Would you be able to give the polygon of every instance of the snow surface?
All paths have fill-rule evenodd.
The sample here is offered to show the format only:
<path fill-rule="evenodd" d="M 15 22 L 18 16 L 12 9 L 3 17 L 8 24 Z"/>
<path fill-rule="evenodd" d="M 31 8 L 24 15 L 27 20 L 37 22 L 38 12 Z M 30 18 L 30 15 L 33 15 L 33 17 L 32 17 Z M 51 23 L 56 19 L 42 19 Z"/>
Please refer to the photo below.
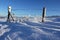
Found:
<path fill-rule="evenodd" d="M 29 18 L 24 17 L 22 18 L 18 18 L 16 21 L 12 22 L 7 22 L 5 17 L 5 19 L 0 19 L 0 40 L 60 40 L 60 17 L 56 18 L 51 18 L 53 17 L 49 18 L 46 18 L 45 22 L 43 23 L 41 22 L 41 18 L 37 17 Z"/>

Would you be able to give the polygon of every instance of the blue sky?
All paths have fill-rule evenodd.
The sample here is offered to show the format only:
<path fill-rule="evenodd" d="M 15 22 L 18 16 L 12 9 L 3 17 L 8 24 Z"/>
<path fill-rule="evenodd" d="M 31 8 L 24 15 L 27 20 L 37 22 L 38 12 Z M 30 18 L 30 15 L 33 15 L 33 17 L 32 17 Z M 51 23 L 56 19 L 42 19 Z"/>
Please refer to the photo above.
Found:
<path fill-rule="evenodd" d="M 9 4 L 12 8 L 12 13 L 13 13 L 17 16 L 32 15 L 30 16 L 41 16 L 42 12 L 42 8 L 45 6 L 47 10 L 47 11 L 46 15 L 49 16 L 56 15 L 60 15 L 60 7 L 59 3 L 60 5 L 60 0 L 0 0 L 0 15 L 7 16 L 7 11 Z M 25 10 L 20 10 L 20 9 L 24 9 Z M 40 9 L 40 10 L 39 11 L 39 9 Z"/>

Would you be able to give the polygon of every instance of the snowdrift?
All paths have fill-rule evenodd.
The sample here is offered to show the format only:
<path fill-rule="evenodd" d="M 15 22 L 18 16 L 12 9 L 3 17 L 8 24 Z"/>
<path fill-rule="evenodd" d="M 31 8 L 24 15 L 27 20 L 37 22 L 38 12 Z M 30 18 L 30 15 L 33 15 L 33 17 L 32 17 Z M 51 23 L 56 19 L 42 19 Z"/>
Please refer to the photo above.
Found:
<path fill-rule="evenodd" d="M 6 19 L 0 19 L 0 40 L 60 40 L 60 23 L 57 23 L 60 22 L 59 19 L 60 21 L 60 18 L 54 18 L 52 21 L 51 18 L 47 18 L 46 21 L 47 22 L 42 23 L 41 20 L 42 19 L 40 19 L 36 17 L 37 18 L 31 18 L 25 19 L 27 18 L 21 18 L 16 22 L 7 22 Z M 49 20 L 49 21 L 48 22 L 48 20 Z M 54 20 L 55 20 L 55 21 L 54 22 Z"/>

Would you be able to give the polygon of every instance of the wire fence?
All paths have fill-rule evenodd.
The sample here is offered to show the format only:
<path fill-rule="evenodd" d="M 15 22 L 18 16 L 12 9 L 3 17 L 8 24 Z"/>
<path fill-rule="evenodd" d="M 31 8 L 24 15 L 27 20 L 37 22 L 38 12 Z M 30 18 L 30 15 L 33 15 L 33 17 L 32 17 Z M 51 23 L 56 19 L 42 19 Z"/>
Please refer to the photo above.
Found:
<path fill-rule="evenodd" d="M 33 15 L 41 16 L 42 14 L 42 10 L 44 9 L 12 9 L 12 12 L 17 15 L 24 15 L 22 14 L 29 15 L 29 14 Z M 52 14 L 53 12 L 53 15 L 56 11 L 58 15 L 58 12 L 60 12 L 60 10 L 51 9 L 47 9 L 46 12 L 48 12 L 47 15 L 48 13 Z M 28 14 L 26 14 L 27 12 Z"/>
<path fill-rule="evenodd" d="M 12 13 L 16 14 L 16 15 L 20 15 L 18 13 L 19 13 L 23 15 L 22 13 L 24 13 L 26 15 L 29 15 L 25 13 L 28 13 L 33 15 L 41 15 L 42 14 L 42 11 L 43 9 L 12 9 Z M 46 12 L 48 12 L 48 13 L 51 12 L 52 13 L 52 12 L 54 13 L 57 12 L 57 13 L 60 12 L 60 10 L 56 10 L 56 9 L 47 9 L 47 11 Z M 11 0 L 8 1 L 9 5 L 11 5 L 14 2 L 14 0 L 11 1 Z M 43 4 L 46 7 L 46 0 L 43 1 Z M 12 2 L 12 3 L 11 3 Z"/>

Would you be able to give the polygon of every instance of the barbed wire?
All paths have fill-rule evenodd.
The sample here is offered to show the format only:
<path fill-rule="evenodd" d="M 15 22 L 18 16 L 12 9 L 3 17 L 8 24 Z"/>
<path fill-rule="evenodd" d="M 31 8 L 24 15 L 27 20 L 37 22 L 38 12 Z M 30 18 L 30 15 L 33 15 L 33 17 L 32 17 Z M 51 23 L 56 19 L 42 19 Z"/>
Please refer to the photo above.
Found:
<path fill-rule="evenodd" d="M 12 11 L 16 11 L 23 10 L 43 10 L 41 9 L 12 9 Z"/>
<path fill-rule="evenodd" d="M 41 11 L 44 9 L 12 9 L 12 11 L 17 11 L 21 10 L 19 11 L 23 10 L 21 11 L 27 10 L 25 11 L 30 10 L 32 11 L 33 10 Z M 60 11 L 60 10 L 50 9 L 46 10 L 48 11 L 52 11 L 55 12 L 53 11 L 57 12 Z"/>

